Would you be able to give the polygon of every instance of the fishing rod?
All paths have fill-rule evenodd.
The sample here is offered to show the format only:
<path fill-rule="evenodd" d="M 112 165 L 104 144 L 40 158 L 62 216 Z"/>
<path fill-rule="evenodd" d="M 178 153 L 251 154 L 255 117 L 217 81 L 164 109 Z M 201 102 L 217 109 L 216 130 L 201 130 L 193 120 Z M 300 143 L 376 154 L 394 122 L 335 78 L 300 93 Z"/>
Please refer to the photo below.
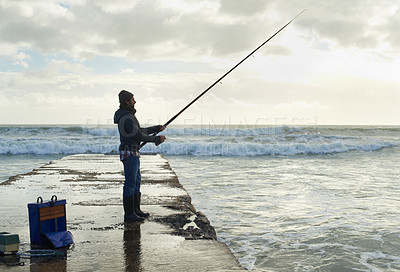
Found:
<path fill-rule="evenodd" d="M 298 17 L 307 9 L 304 9 L 291 20 L 265 41 L 239 62 L 228 71 L 222 76 L 218 79 L 187 105 L 169 120 L 162 126 L 166 127 L 188 108 L 193 104 L 211 89 L 229 74 L 241 64 L 267 43 L 285 28 Z M 140 148 L 139 149 L 143 147 L 147 142 L 143 142 L 140 146 Z M 157 134 L 158 133 L 154 133 L 153 136 Z"/>

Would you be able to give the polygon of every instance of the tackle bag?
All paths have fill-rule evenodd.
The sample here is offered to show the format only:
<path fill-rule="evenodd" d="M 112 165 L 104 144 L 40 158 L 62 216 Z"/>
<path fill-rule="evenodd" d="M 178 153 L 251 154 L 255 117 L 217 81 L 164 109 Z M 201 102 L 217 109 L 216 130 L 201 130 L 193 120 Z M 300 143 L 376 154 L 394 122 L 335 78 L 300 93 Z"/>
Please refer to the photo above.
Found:
<path fill-rule="evenodd" d="M 38 196 L 36 203 L 28 203 L 29 216 L 30 238 L 32 245 L 48 248 L 57 248 L 66 247 L 74 243 L 72 235 L 67 229 L 66 224 L 66 208 L 65 210 L 66 200 L 57 200 L 57 196 L 53 195 L 50 201 L 44 202 L 42 198 Z"/>

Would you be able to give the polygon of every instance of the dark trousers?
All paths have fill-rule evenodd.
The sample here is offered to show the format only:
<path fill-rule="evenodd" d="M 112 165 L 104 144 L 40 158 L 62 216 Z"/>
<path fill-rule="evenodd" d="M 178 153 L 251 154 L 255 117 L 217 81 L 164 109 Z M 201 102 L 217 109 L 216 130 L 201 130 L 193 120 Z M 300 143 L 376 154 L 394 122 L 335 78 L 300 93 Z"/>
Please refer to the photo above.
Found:
<path fill-rule="evenodd" d="M 140 170 L 140 161 L 139 157 L 133 156 L 132 155 L 123 160 L 125 179 L 123 189 L 123 197 L 130 197 L 140 192 L 141 177 Z"/>

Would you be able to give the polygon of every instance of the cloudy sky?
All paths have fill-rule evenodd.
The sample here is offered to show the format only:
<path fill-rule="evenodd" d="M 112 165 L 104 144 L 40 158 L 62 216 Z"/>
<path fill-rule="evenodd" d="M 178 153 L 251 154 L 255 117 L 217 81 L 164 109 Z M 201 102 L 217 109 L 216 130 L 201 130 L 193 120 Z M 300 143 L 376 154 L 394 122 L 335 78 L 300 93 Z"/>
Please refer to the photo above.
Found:
<path fill-rule="evenodd" d="M 377 125 L 400 125 L 400 2 L 391 0 L 284 0 L 139 0 L 135 1 L 105 0 L 67 0 L 63 1 L 37 0 L 0 0 L 0 124 L 112 124 L 113 113 L 118 107 L 118 92 L 123 89 L 132 90 L 137 101 L 137 114 L 142 123 L 160 124 L 165 122 L 249 53 L 304 9 L 308 9 L 283 31 L 211 90 L 177 119 L 173 124 L 277 124 L 296 125 L 300 124 Z"/>

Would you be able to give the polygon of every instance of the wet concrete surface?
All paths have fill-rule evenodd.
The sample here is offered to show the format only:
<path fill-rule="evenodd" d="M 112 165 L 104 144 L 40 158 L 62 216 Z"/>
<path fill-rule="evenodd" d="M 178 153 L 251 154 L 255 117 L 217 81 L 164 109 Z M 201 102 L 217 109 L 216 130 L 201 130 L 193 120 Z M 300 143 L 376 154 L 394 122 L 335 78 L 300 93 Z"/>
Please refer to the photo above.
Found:
<path fill-rule="evenodd" d="M 124 178 L 122 164 L 116 155 L 83 154 L 64 157 L 25 174 L 17 175 L 0 185 L 0 230 L 20 234 L 20 253 L 30 250 L 29 224 L 27 204 L 36 202 L 37 197 L 41 196 L 45 201 L 57 194 L 58 199 L 67 199 L 67 228 L 73 233 L 75 245 L 67 250 L 57 250 L 57 256 L 45 257 L 0 256 L 0 271 L 215 271 L 246 271 L 238 262 L 225 244 L 217 241 L 216 233 L 205 215 L 195 209 L 191 203 L 191 199 L 181 184 L 166 160 L 158 155 L 145 155 L 141 157 L 142 189 L 142 209 L 152 215 L 142 223 L 123 223 L 122 188 Z"/>

